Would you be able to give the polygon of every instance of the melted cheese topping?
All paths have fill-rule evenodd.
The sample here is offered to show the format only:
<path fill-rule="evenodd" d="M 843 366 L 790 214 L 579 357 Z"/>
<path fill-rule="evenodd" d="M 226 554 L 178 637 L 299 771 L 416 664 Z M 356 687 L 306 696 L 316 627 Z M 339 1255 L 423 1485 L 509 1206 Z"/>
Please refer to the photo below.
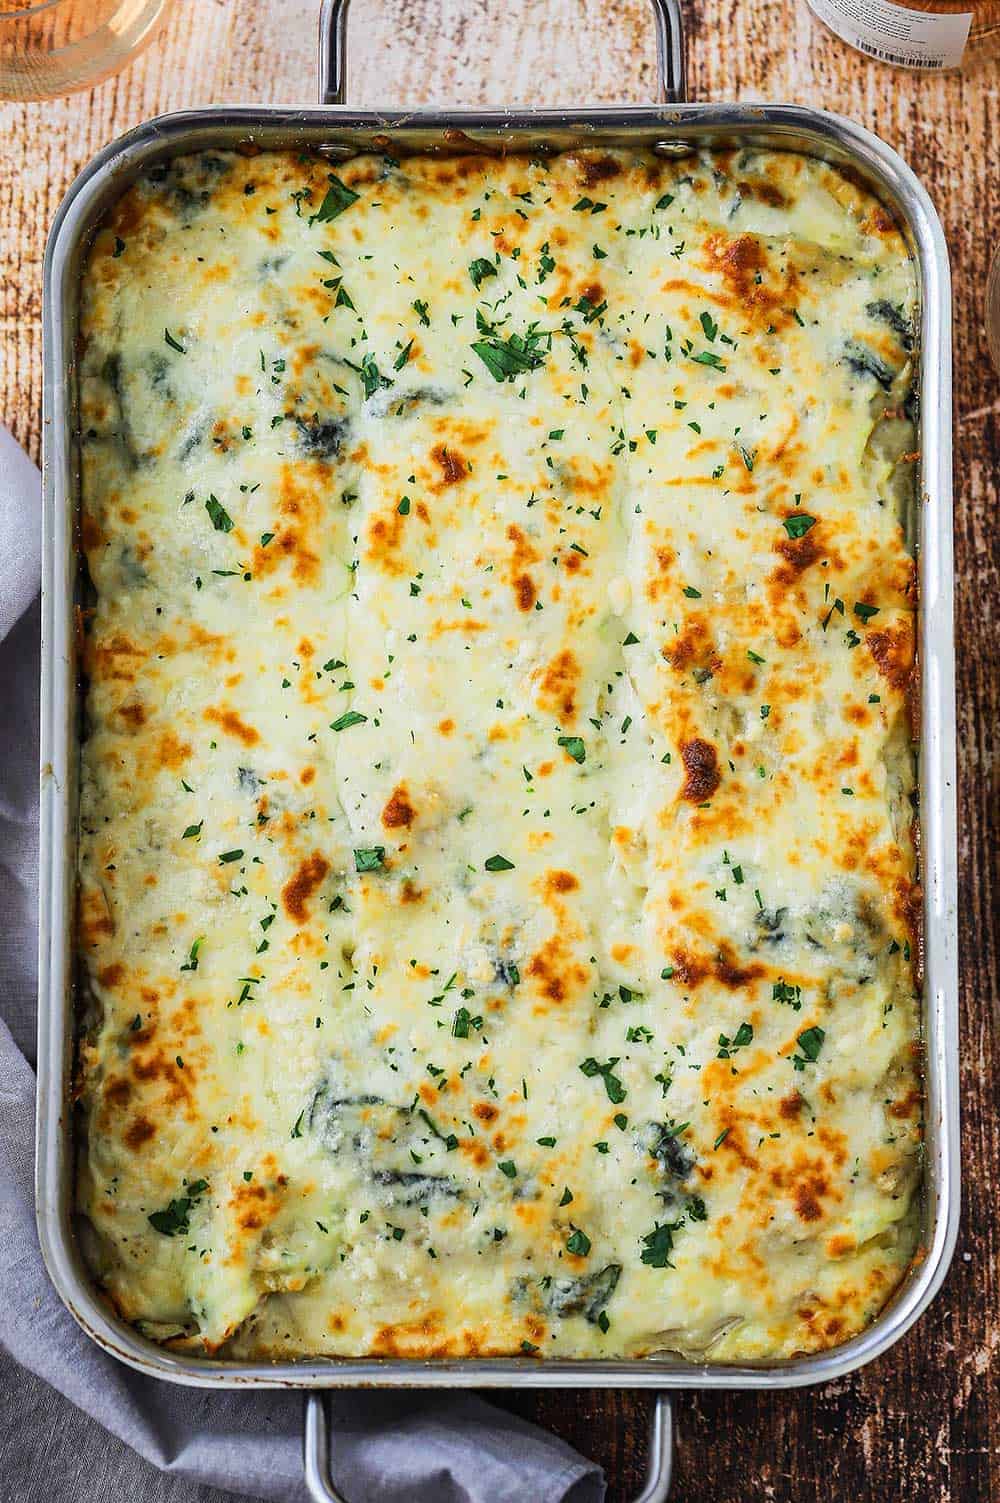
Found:
<path fill-rule="evenodd" d="M 174 161 L 128 191 L 95 241 L 83 290 L 83 542 L 97 601 L 86 618 L 87 726 L 82 775 L 80 935 L 90 1003 L 80 1061 L 85 1132 L 78 1190 L 99 1277 L 122 1313 L 162 1341 L 228 1354 L 686 1354 L 720 1361 L 781 1357 L 838 1343 L 872 1320 L 914 1253 L 921 1094 L 916 1066 L 914 773 L 907 705 L 913 666 L 914 572 L 901 524 L 911 490 L 913 273 L 897 230 L 878 206 L 826 164 L 748 150 L 672 163 L 634 152 L 567 154 L 544 161 L 360 157 L 339 166 L 297 155 L 212 153 Z"/>

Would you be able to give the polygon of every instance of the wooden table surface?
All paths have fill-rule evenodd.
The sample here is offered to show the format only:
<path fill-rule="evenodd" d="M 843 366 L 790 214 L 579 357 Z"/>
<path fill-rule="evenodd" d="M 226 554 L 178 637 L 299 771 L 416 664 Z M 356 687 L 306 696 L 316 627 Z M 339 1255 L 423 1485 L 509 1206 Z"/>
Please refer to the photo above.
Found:
<path fill-rule="evenodd" d="M 1000 241 L 1000 63 L 947 79 L 881 69 L 840 45 L 812 20 L 801 0 L 688 0 L 692 98 L 785 100 L 826 107 L 862 122 L 898 149 L 924 179 L 944 221 L 955 281 L 955 480 L 959 698 L 964 1212 L 958 1250 L 945 1289 L 915 1330 L 880 1361 L 836 1384 L 784 1394 L 682 1394 L 678 1397 L 679 1453 L 673 1497 L 687 1503 L 863 1503 L 974 1503 L 1000 1497 L 1000 1325 L 996 1199 L 1000 938 L 997 909 L 1000 797 L 995 735 L 1000 720 L 998 490 L 1000 479 L 1000 394 L 983 335 L 983 296 L 990 253 Z M 71 178 L 100 146 L 147 115 L 216 102 L 307 103 L 315 99 L 316 0 L 178 0 L 164 31 L 131 67 L 94 90 L 42 105 L 0 105 L 0 417 L 37 457 L 40 442 L 42 256 L 48 225 Z M 647 0 L 355 0 L 350 29 L 353 102 L 569 103 L 650 99 L 655 81 Z M 502 1402 L 551 1426 L 606 1465 L 611 1503 L 637 1493 L 642 1476 L 646 1401 L 640 1394 L 565 1392 L 502 1394 Z"/>

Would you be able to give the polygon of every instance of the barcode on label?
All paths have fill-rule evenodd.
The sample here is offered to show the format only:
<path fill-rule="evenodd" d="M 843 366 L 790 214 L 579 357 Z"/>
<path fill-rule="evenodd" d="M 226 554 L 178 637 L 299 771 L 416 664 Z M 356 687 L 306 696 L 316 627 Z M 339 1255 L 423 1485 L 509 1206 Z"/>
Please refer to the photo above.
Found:
<path fill-rule="evenodd" d="M 900 55 L 869 43 L 859 38 L 858 45 L 864 52 L 875 59 L 893 64 L 920 69 L 941 69 L 944 65 L 944 57 L 920 57 L 912 55 Z"/>

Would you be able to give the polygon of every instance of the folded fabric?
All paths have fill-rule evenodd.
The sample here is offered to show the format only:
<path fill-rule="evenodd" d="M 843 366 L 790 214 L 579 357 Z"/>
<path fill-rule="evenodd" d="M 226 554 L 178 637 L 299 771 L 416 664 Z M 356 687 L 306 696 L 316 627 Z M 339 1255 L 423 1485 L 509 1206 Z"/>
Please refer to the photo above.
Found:
<path fill-rule="evenodd" d="M 99 1424 L 159 1468 L 190 1481 L 190 1489 L 170 1493 L 172 1503 L 195 1503 L 202 1484 L 256 1498 L 303 1503 L 307 1496 L 302 1477 L 302 1396 L 286 1392 L 208 1391 L 180 1388 L 140 1375 L 104 1353 L 76 1325 L 47 1279 L 36 1238 L 32 1184 L 34 1108 L 33 1040 L 36 987 L 38 608 L 40 505 L 38 472 L 8 434 L 0 428 L 0 521 L 7 546 L 0 610 L 0 692 L 5 711 L 0 745 L 0 984 L 0 1178 L 0 1346 L 94 1419 L 88 1468 L 75 1471 L 96 1481 L 89 1496 L 140 1496 L 139 1487 L 116 1486 L 106 1467 L 121 1467 L 120 1455 L 106 1456 Z M 349 1503 L 599 1503 L 605 1492 L 601 1472 L 557 1438 L 464 1392 L 449 1396 L 363 1392 L 330 1395 L 332 1476 Z M 7 1426 L 23 1428 L 32 1418 L 19 1409 L 16 1388 L 0 1406 L 0 1452 Z M 6 1473 L 0 1496 L 23 1497 L 28 1483 Z M 44 1497 L 62 1497 L 56 1477 Z"/>

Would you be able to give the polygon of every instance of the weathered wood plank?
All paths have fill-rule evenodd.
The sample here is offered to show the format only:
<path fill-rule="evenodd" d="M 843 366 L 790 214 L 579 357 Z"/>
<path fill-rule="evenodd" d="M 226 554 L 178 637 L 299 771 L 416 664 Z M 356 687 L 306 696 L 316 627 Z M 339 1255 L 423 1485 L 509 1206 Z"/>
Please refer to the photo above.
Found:
<path fill-rule="evenodd" d="M 1000 1160 L 997 1043 L 999 947 L 997 904 L 1000 798 L 995 729 L 1000 722 L 998 496 L 1000 469 L 1000 388 L 990 366 L 981 321 L 988 256 L 1000 241 L 1000 72 L 995 65 L 959 78 L 932 78 L 882 69 L 843 48 L 814 22 L 800 0 L 700 0 L 690 6 L 692 97 L 796 100 L 854 117 L 897 147 L 928 183 L 942 216 L 951 249 L 956 293 L 956 542 L 958 579 L 960 787 L 965 1208 L 959 1253 L 945 1291 L 917 1330 L 880 1363 L 833 1386 L 781 1395 L 681 1395 L 678 1400 L 681 1440 L 675 1496 L 687 1503 L 804 1503 L 905 1498 L 910 1503 L 966 1503 L 1000 1496 L 1000 1384 L 996 1359 L 1000 1338 L 995 1167 Z M 0 164 L 0 416 L 36 455 L 40 444 L 40 291 L 45 232 L 67 183 L 98 146 L 151 113 L 228 100 L 309 103 L 316 97 L 315 18 L 319 0 L 179 0 L 164 32 L 132 67 L 93 91 L 40 106 L 0 106 L 3 158 Z M 644 0 L 353 0 L 351 98 L 365 104 L 406 101 L 566 103 L 652 97 L 654 49 Z M 586 1392 L 506 1395 L 509 1406 L 539 1418 L 606 1463 L 614 1503 L 633 1495 L 642 1479 L 646 1397 Z"/>

